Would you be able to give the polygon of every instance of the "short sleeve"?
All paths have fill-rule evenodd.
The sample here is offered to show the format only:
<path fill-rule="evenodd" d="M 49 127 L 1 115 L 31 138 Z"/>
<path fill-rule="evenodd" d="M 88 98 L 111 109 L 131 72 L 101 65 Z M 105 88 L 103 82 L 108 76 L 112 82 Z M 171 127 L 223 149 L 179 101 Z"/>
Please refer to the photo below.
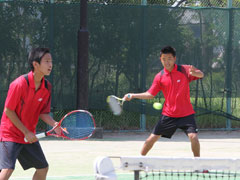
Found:
<path fill-rule="evenodd" d="M 162 89 L 160 85 L 160 73 L 158 73 L 155 77 L 150 88 L 149 88 L 147 92 L 149 92 L 151 95 L 156 96 L 161 90 Z"/>
<path fill-rule="evenodd" d="M 9 108 L 9 109 L 14 111 L 19 103 L 21 99 L 22 91 L 23 91 L 22 86 L 14 81 L 15 82 L 11 83 L 9 88 L 5 104 L 6 109 L 7 108 Z"/>

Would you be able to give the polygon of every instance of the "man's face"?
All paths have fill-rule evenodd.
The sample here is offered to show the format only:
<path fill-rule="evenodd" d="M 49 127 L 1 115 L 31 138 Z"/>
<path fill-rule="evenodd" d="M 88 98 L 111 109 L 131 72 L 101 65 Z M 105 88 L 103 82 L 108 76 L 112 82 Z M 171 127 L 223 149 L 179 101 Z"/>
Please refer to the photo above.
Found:
<path fill-rule="evenodd" d="M 52 58 L 50 53 L 48 53 L 44 55 L 41 60 L 40 64 L 39 65 L 36 61 L 35 64 L 36 62 L 35 68 L 35 72 L 36 70 L 41 73 L 43 74 L 41 75 L 50 75 L 52 68 Z"/>
<path fill-rule="evenodd" d="M 174 67 L 174 65 L 176 61 L 176 57 L 175 57 L 171 54 L 162 54 L 160 58 L 161 62 L 165 69 L 168 69 L 166 70 L 171 71 Z"/>

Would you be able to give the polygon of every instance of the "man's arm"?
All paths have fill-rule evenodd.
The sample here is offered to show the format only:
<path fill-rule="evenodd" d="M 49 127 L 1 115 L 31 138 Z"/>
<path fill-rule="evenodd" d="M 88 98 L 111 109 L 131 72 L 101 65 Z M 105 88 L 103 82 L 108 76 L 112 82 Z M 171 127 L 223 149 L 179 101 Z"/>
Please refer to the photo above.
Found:
<path fill-rule="evenodd" d="M 52 117 L 52 116 L 49 115 L 51 114 L 40 114 L 39 118 L 40 116 L 40 120 L 41 119 L 47 124 L 53 127 L 57 125 L 59 123 L 55 121 Z M 62 131 L 61 128 L 61 127 L 57 128 L 56 127 L 55 132 L 60 135 Z"/>
<path fill-rule="evenodd" d="M 15 111 L 8 109 L 10 108 L 5 108 L 4 111 L 5 112 L 7 116 L 11 121 L 24 135 L 28 142 L 32 143 L 36 141 L 37 141 L 37 139 L 34 133 L 28 130 L 21 121 L 18 117 Z"/>
<path fill-rule="evenodd" d="M 40 120 L 41 119 L 47 124 L 53 127 L 58 123 L 48 114 L 40 114 L 39 118 L 40 116 Z"/>
<path fill-rule="evenodd" d="M 126 94 L 123 98 L 128 101 L 132 100 L 133 98 L 140 99 L 152 99 L 155 97 L 153 95 L 148 92 L 145 92 L 141 93 L 130 93 Z"/>
<path fill-rule="evenodd" d="M 189 72 L 192 76 L 200 78 L 203 78 L 204 77 L 204 73 L 201 71 L 197 69 L 193 66 L 190 66 Z"/>

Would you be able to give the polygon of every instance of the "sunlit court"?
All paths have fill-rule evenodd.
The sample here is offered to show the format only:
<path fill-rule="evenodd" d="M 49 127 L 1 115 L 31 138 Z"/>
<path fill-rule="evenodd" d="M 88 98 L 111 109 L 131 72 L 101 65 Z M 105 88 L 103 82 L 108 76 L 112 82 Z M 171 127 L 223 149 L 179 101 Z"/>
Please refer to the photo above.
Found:
<path fill-rule="evenodd" d="M 59 179 L 70 180 L 74 179 L 95 180 L 94 163 L 96 158 L 104 156 L 115 157 L 112 159 L 118 179 L 127 180 L 133 179 L 133 171 L 122 170 L 120 166 L 120 160 L 116 157 L 126 156 L 140 156 L 140 150 L 146 138 L 149 134 L 147 133 L 104 133 L 103 139 L 93 139 L 82 141 L 42 140 L 41 142 L 42 146 L 50 165 L 48 179 L 52 180 Z M 215 131 L 211 132 L 207 131 L 199 131 L 199 137 L 201 145 L 201 157 L 208 158 L 239 158 L 240 154 L 239 150 L 240 144 L 239 131 L 227 132 L 223 132 Z M 190 145 L 187 137 L 183 132 L 178 131 L 171 140 L 162 139 L 158 141 L 148 155 L 149 156 L 164 157 L 192 157 Z M 17 180 L 19 179 L 30 180 L 33 172 L 32 170 L 24 171 L 18 164 L 12 178 Z"/>

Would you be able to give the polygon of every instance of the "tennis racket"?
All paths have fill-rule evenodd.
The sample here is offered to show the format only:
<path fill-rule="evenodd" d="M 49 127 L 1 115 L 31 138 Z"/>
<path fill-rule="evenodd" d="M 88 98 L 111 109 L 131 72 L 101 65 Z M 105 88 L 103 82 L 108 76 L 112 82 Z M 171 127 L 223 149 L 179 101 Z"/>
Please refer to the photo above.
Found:
<path fill-rule="evenodd" d="M 111 95 L 107 97 L 107 101 L 108 103 L 110 108 L 114 115 L 119 115 L 121 114 L 123 109 L 122 106 L 123 108 L 123 104 L 125 101 L 125 99 L 117 97 L 113 95 Z M 129 98 L 132 96 L 129 94 L 128 97 Z"/>
<path fill-rule="evenodd" d="M 85 110 L 75 110 L 66 114 L 59 122 L 59 123 L 50 130 L 43 133 L 38 134 L 35 136 L 39 139 L 49 136 L 52 136 L 59 137 L 71 140 L 83 140 L 88 138 L 91 137 L 94 132 L 96 128 L 95 120 L 94 119 L 91 113 Z M 62 131 L 60 135 L 55 133 L 55 129 L 60 127 Z M 27 142 L 26 138 L 24 140 Z"/>

